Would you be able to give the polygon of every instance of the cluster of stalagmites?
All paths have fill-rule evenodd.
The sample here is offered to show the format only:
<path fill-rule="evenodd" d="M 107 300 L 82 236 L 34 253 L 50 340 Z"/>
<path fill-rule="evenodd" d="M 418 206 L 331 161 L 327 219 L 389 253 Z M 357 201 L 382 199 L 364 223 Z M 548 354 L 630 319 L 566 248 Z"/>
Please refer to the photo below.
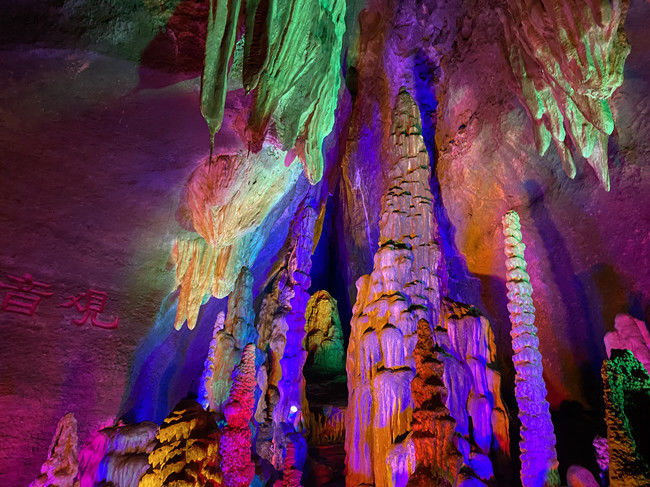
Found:
<path fill-rule="evenodd" d="M 623 66 L 630 49 L 623 30 L 629 0 L 541 0 L 516 0 L 508 2 L 508 10 L 503 19 L 509 61 L 519 86 L 521 96 L 534 122 L 539 153 L 544 154 L 553 140 L 566 172 L 572 179 L 576 172 L 571 146 L 591 165 L 605 188 L 610 189 L 607 153 L 608 139 L 615 126 L 608 100 L 623 81 Z"/>
<path fill-rule="evenodd" d="M 524 258 L 525 246 L 523 242 L 519 217 L 515 211 L 509 211 L 503 218 L 503 232 L 505 236 L 506 274 L 506 284 L 508 291 L 508 309 L 510 313 L 513 359 L 516 374 L 515 381 L 515 395 L 519 409 L 518 415 L 521 422 L 520 434 L 521 466 L 521 479 L 524 487 L 541 487 L 547 485 L 559 485 L 558 464 L 555 448 L 555 437 L 548 404 L 546 400 L 546 389 L 542 373 L 542 359 L 539 349 L 530 278 L 526 270 L 527 264 Z"/>

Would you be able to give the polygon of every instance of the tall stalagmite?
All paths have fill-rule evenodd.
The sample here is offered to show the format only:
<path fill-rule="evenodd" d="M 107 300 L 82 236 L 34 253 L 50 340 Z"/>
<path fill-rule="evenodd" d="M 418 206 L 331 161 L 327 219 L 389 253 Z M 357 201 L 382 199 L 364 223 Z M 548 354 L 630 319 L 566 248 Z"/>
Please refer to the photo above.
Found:
<path fill-rule="evenodd" d="M 302 206 L 292 221 L 286 241 L 276 264 L 276 269 L 269 292 L 264 297 L 259 316 L 258 329 L 259 333 L 258 346 L 266 356 L 266 361 L 258 380 L 263 395 L 256 414 L 257 421 L 261 423 L 256 452 L 280 470 L 283 463 L 286 430 L 300 429 L 301 412 L 305 406 L 304 378 L 302 372 L 307 353 L 304 347 L 305 333 L 305 313 L 309 295 L 311 260 L 316 213 L 312 206 Z"/>
<path fill-rule="evenodd" d="M 221 412 L 224 404 L 228 399 L 232 383 L 231 375 L 236 366 L 240 361 L 245 345 L 257 342 L 257 335 L 253 324 L 254 320 L 252 287 L 253 279 L 252 275 L 247 268 L 242 268 L 235 284 L 235 288 L 228 298 L 228 313 L 222 328 L 215 335 L 209 351 L 210 355 L 205 362 L 210 372 L 204 372 L 205 383 L 200 388 L 205 391 L 203 399 L 207 398 L 209 410 Z M 216 326 L 220 326 L 219 319 Z"/>
<path fill-rule="evenodd" d="M 393 148 L 392 165 L 388 175 L 388 190 L 382 201 L 379 248 L 375 255 L 373 272 L 357 280 L 358 296 L 354 306 L 347 360 L 349 400 L 346 421 L 347 482 L 348 487 L 366 484 L 380 486 L 405 485 L 415 469 L 416 455 L 411 430 L 414 403 L 411 392 L 411 383 L 416 373 L 414 353 L 418 339 L 418 323 L 425 322 L 430 334 L 438 319 L 440 301 L 437 271 L 441 254 L 434 239 L 436 232 L 430 183 L 429 158 L 421 136 L 419 113 L 416 105 L 406 91 L 402 90 L 398 96 L 393 116 L 391 143 Z"/>
<path fill-rule="evenodd" d="M 538 348 L 537 328 L 534 323 L 535 319 L 530 278 L 526 270 L 527 264 L 524 258 L 525 245 L 523 244 L 519 217 L 517 213 L 511 210 L 504 215 L 502 221 L 505 238 L 506 278 L 508 309 L 510 313 L 513 358 L 516 373 L 515 382 L 515 394 L 519 409 L 519 416 L 521 423 L 521 478 L 523 487 L 541 487 L 547 485 L 559 485 L 558 464 L 555 448 L 555 437 L 548 404 L 546 400 L 546 389 L 542 374 L 542 358 Z"/>

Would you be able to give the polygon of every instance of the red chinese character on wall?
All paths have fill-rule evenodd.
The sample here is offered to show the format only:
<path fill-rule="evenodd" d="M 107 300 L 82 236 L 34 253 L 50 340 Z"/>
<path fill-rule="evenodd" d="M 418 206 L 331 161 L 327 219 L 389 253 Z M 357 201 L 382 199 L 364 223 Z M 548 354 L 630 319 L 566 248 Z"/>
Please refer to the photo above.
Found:
<path fill-rule="evenodd" d="M 74 306 L 79 312 L 84 314 L 78 319 L 74 319 L 72 322 L 80 326 L 88 322 L 89 318 L 92 325 L 102 328 L 111 329 L 118 328 L 118 316 L 112 322 L 103 322 L 98 319 L 98 314 L 103 312 L 108 296 L 106 292 L 89 289 L 88 291 L 75 296 L 70 296 L 67 301 L 61 304 L 60 307 L 70 308 Z"/>
<path fill-rule="evenodd" d="M 51 296 L 55 293 L 47 291 L 51 288 L 51 285 L 34 280 L 31 274 L 26 273 L 21 277 L 8 275 L 9 280 L 14 282 L 11 284 L 0 282 L 0 288 L 8 289 L 0 305 L 0 309 L 4 311 L 22 314 L 29 316 L 33 316 L 42 298 Z"/>

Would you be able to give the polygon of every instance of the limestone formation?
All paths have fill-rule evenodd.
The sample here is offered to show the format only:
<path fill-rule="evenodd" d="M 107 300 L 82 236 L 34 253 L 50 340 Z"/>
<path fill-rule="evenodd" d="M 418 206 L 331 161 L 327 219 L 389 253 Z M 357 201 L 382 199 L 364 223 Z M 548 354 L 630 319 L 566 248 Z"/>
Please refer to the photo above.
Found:
<path fill-rule="evenodd" d="M 609 135 L 614 131 L 614 122 L 608 100 L 623 81 L 623 65 L 630 50 L 623 28 L 629 0 L 600 1 L 596 0 L 518 0 L 508 2 L 508 14 L 503 16 L 509 61 L 520 89 L 520 95 L 534 123 L 539 152 L 543 155 L 553 140 L 566 172 L 572 179 L 577 172 L 571 151 L 572 146 L 592 167 L 606 190 L 610 187 L 607 150 Z"/>
<path fill-rule="evenodd" d="M 511 210 L 505 214 L 502 220 L 505 241 L 507 298 L 510 317 L 514 367 L 516 372 L 515 383 L 515 395 L 519 409 L 518 415 L 521 422 L 520 436 L 521 479 L 523 487 L 541 487 L 547 485 L 559 485 L 558 464 L 555 448 L 555 437 L 548 404 L 546 400 L 546 389 L 542 373 L 542 363 L 536 326 L 530 278 L 526 270 L 527 264 L 524 258 L 525 246 L 523 242 L 519 217 L 517 213 Z"/>
<path fill-rule="evenodd" d="M 442 328 L 448 333 L 437 333 L 438 344 L 446 351 L 442 356 L 444 364 L 444 382 L 448 392 L 446 405 L 456 422 L 456 432 L 460 435 L 458 446 L 463 455 L 465 464 L 469 466 L 479 478 L 487 480 L 493 476 L 491 463 L 488 457 L 491 451 L 499 451 L 507 458 L 509 451 L 509 424 L 505 406 L 501 398 L 501 378 L 496 366 L 496 346 L 492 330 L 488 320 L 472 307 L 447 299 L 443 300 Z"/>
<path fill-rule="evenodd" d="M 211 404 L 215 404 L 215 399 L 213 395 L 214 391 L 212 385 L 219 366 L 219 360 L 217 355 L 218 351 L 220 331 L 224 328 L 225 320 L 225 313 L 222 311 L 218 313 L 213 330 L 213 335 L 208 350 L 208 354 L 204 363 L 204 369 L 199 387 L 199 401 L 205 409 L 209 409 Z"/>
<path fill-rule="evenodd" d="M 293 220 L 285 243 L 276 263 L 275 271 L 270 280 L 269 291 L 264 297 L 259 315 L 258 330 L 259 334 L 258 347 L 265 355 L 264 374 L 257 375 L 265 382 L 258 382 L 262 395 L 255 418 L 260 424 L 256 449 L 258 454 L 270 462 L 277 470 L 281 470 L 283 464 L 286 428 L 290 431 L 300 429 L 301 413 L 306 407 L 306 403 L 302 370 L 307 354 L 304 348 L 305 330 L 305 313 L 309 295 L 311 256 L 313 245 L 316 211 L 309 206 L 303 206 Z"/>
<path fill-rule="evenodd" d="M 432 197 L 429 186 L 430 173 L 428 156 L 421 135 L 418 109 L 406 91 L 400 91 L 393 114 L 391 144 L 393 148 L 391 169 L 388 174 L 390 188 L 382 200 L 379 248 L 374 258 L 373 272 L 357 280 L 357 300 L 354 306 L 347 358 L 348 388 L 349 393 L 346 420 L 346 459 L 347 469 L 346 486 L 369 484 L 378 486 L 405 485 L 416 467 L 416 456 L 411 429 L 414 405 L 410 385 L 416 373 L 415 349 L 418 341 L 417 324 L 423 320 L 431 331 L 438 318 L 440 297 L 437 273 L 440 255 L 435 239 Z"/>
<path fill-rule="evenodd" d="M 608 357 L 610 356 L 613 349 L 625 349 L 630 350 L 633 354 L 643 365 L 646 371 L 650 374 L 650 334 L 644 322 L 624 314 L 618 314 L 615 319 L 615 330 L 606 334 L 604 340 Z"/>
<path fill-rule="evenodd" d="M 225 487 L 248 487 L 251 483 L 255 474 L 255 466 L 251 458 L 252 434 L 249 424 L 254 412 L 255 400 L 254 393 L 256 385 L 255 357 L 256 349 L 255 344 L 249 343 L 243 350 L 241 362 L 233 373 L 233 382 L 229 397 L 224 409 L 224 413 L 227 425 L 222 431 L 220 442 L 220 451 L 222 459 L 223 481 Z"/>
<path fill-rule="evenodd" d="M 650 404 L 650 377 L 640 361 L 628 350 L 613 350 L 610 359 L 604 361 L 601 372 L 603 380 L 605 407 L 605 417 L 607 425 L 607 439 L 609 447 L 609 477 L 611 487 L 638 487 L 650 485 L 650 450 L 648 446 L 648 428 L 647 415 Z"/>
<path fill-rule="evenodd" d="M 139 487 L 164 487 L 172 485 L 187 487 L 198 485 L 209 487 L 221 487 L 223 478 L 221 471 L 221 458 L 219 452 L 219 434 L 214 413 L 206 412 L 196 401 L 182 400 L 164 421 L 156 437 L 155 447 L 148 457 L 150 468 L 140 481 Z"/>
<path fill-rule="evenodd" d="M 296 449 L 293 443 L 289 442 L 287 445 L 282 478 L 279 483 L 279 487 L 301 487 L 301 481 L 302 471 L 296 467 Z"/>
<path fill-rule="evenodd" d="M 337 0 L 312 4 L 302 0 L 293 0 L 284 2 L 248 0 L 245 7 L 245 25 L 242 80 L 247 92 L 255 90 L 254 104 L 248 121 L 249 147 L 257 151 L 261 148 L 271 124 L 276 144 L 287 150 L 296 149 L 304 166 L 306 175 L 313 184 L 322 178 L 323 165 L 322 144 L 324 138 L 332 129 L 340 82 L 340 59 L 343 34 L 345 30 L 345 0 Z M 228 68 L 233 54 L 241 1 L 219 2 L 212 0 L 207 31 L 205 65 L 202 79 L 201 108 L 210 130 L 211 141 L 222 123 L 226 95 Z"/>
<path fill-rule="evenodd" d="M 104 482 L 115 487 L 128 487 L 138 485 L 139 480 L 149 467 L 148 456 L 154 449 L 158 425 L 149 421 L 132 425 L 124 424 L 120 423 L 102 428 L 92 436 L 87 446 L 83 448 L 79 455 L 79 473 L 80 487 L 93 487 Z"/>
<path fill-rule="evenodd" d="M 216 332 L 206 360 L 207 368 L 204 377 L 206 381 L 202 386 L 204 396 L 208 401 L 208 409 L 221 413 L 223 407 L 229 396 L 232 384 L 232 373 L 236 366 L 240 362 L 244 348 L 249 344 L 257 342 L 257 334 L 253 324 L 254 320 L 252 285 L 253 278 L 248 268 L 242 268 L 233 291 L 228 299 L 228 313 L 221 329 Z M 215 328 L 221 327 L 220 321 L 218 318 Z"/>
<path fill-rule="evenodd" d="M 345 358 L 343 334 L 336 300 L 326 291 L 318 291 L 311 296 L 307 304 L 306 317 L 306 332 L 305 347 L 308 353 L 304 373 L 307 378 L 313 377 L 319 380 L 331 379 L 345 374 Z"/>
<path fill-rule="evenodd" d="M 593 441 L 593 444 L 596 456 L 596 461 L 601 472 L 601 483 L 603 482 L 605 477 L 608 475 L 609 465 L 609 448 L 608 444 L 607 439 L 600 436 L 596 436 Z"/>
<path fill-rule="evenodd" d="M 59 420 L 56 431 L 50 446 L 47 460 L 43 464 L 41 468 L 41 473 L 30 485 L 30 487 L 78 487 L 80 483 L 76 479 L 78 472 L 78 459 L 77 448 L 78 444 L 77 431 L 77 421 L 72 413 L 68 413 Z"/>
<path fill-rule="evenodd" d="M 261 151 L 253 155 L 243 148 L 232 153 L 219 155 L 211 164 L 205 161 L 196 168 L 187 182 L 177 216 L 182 226 L 189 231 L 178 237 L 172 254 L 176 264 L 176 282 L 180 289 L 178 309 L 174 326 L 179 330 L 185 321 L 190 329 L 194 328 L 201 305 L 211 296 L 221 298 L 230 294 L 241 267 L 251 267 L 271 231 L 274 222 L 267 218 L 274 207 L 295 183 L 300 173 L 300 167 L 296 164 L 285 164 L 287 153 L 277 149 L 273 145 L 265 144 Z"/>

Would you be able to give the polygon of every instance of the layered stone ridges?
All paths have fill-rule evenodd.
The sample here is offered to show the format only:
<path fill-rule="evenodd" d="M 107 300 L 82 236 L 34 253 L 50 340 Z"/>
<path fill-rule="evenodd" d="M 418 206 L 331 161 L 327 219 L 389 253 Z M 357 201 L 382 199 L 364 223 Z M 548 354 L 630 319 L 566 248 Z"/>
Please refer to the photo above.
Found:
<path fill-rule="evenodd" d="M 548 404 L 546 400 L 546 389 L 542 374 L 542 359 L 539 350 L 539 340 L 537 336 L 530 278 L 526 270 L 527 264 L 524 258 L 525 247 L 522 238 L 519 216 L 515 211 L 508 211 L 502 221 L 505 238 L 506 278 L 508 309 L 510 314 L 513 355 L 513 361 L 516 373 L 515 382 L 515 394 L 519 408 L 520 429 L 521 471 L 521 479 L 524 487 L 540 487 L 546 485 L 559 485 L 557 454 L 555 450 L 555 437 Z"/>

